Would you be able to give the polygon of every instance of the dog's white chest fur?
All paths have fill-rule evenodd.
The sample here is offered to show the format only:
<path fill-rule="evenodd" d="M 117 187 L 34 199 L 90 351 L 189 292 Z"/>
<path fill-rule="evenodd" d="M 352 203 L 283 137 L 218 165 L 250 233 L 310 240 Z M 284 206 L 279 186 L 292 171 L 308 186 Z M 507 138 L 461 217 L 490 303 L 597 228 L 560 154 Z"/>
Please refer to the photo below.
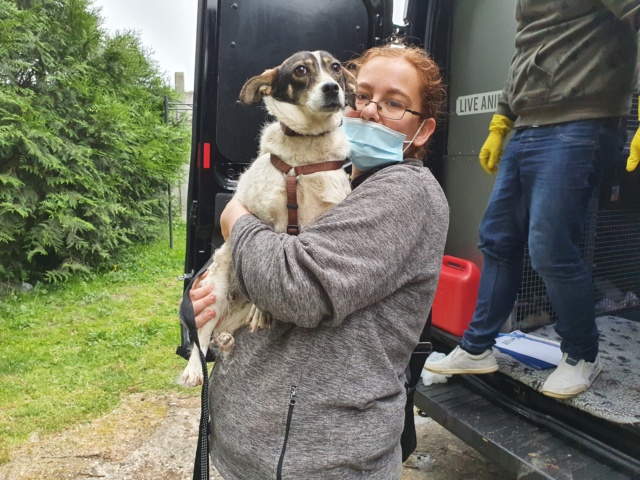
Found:
<path fill-rule="evenodd" d="M 335 160 L 344 160 L 349 152 L 349 146 L 340 128 L 320 137 L 288 137 L 283 134 L 278 123 L 274 122 L 266 127 L 262 134 L 260 155 L 251 166 L 240 178 L 236 193 L 237 197 L 253 214 L 279 232 L 286 232 L 287 220 L 285 176 L 270 163 L 270 153 L 275 154 L 293 167 Z M 315 221 L 321 214 L 345 198 L 350 191 L 350 184 L 345 172 L 340 169 L 331 171 L 302 175 L 297 178 L 298 217 L 301 229 Z"/>

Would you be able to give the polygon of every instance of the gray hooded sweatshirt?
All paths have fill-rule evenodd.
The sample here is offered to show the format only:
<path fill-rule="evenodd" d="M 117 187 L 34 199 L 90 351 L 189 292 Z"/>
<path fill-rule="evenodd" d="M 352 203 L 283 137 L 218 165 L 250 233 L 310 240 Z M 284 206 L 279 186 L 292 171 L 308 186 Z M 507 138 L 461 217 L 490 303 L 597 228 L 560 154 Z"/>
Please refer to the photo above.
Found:
<path fill-rule="evenodd" d="M 226 359 L 216 361 L 210 381 L 211 460 L 226 480 L 310 479 L 399 479 L 402 472 L 400 438 L 404 423 L 405 389 L 405 370 L 430 311 L 437 284 L 448 226 L 448 207 L 444 194 L 429 170 L 413 160 L 376 172 L 349 195 L 346 199 L 297 236 L 276 233 L 250 214 L 239 218 L 232 231 L 233 257 L 240 287 L 256 306 L 277 318 L 271 328 L 253 333 L 244 328 L 235 333 L 236 346 Z"/>

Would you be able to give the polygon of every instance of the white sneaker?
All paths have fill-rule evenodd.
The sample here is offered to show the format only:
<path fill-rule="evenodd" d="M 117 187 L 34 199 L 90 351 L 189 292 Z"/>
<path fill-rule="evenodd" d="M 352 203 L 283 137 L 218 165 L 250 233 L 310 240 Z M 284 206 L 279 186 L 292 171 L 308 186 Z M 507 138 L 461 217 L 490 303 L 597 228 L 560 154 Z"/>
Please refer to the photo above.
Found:
<path fill-rule="evenodd" d="M 588 389 L 602 370 L 599 356 L 592 362 L 588 362 L 584 360 L 578 360 L 568 357 L 568 354 L 564 353 L 561 362 L 555 370 L 547 379 L 542 388 L 542 392 L 544 395 L 556 398 L 570 398 Z"/>
<path fill-rule="evenodd" d="M 458 374 L 482 374 L 494 372 L 498 370 L 498 365 L 491 348 L 478 355 L 473 355 L 467 352 L 458 346 L 443 359 L 432 362 L 426 362 L 424 368 L 431 372 L 443 375 Z"/>

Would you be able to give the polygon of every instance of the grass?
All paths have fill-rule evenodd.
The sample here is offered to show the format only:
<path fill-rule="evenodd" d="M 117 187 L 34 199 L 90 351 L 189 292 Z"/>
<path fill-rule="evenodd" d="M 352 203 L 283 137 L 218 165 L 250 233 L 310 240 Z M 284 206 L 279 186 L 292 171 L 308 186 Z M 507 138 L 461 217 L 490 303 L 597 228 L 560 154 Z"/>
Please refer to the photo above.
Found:
<path fill-rule="evenodd" d="M 186 362 L 174 353 L 180 341 L 180 330 L 177 312 L 183 284 L 177 280 L 184 267 L 185 226 L 180 224 L 174 228 L 174 249 L 169 248 L 168 235 L 153 244 L 135 247 L 120 259 L 110 272 L 96 275 L 89 280 L 76 280 L 60 286 L 39 285 L 33 291 L 0 298 L 0 444 L 0 464 L 8 462 L 10 451 L 25 442 L 31 433 L 54 433 L 71 426 L 97 418 L 112 410 L 126 394 L 141 392 L 164 392 L 185 390 L 175 382 Z"/>

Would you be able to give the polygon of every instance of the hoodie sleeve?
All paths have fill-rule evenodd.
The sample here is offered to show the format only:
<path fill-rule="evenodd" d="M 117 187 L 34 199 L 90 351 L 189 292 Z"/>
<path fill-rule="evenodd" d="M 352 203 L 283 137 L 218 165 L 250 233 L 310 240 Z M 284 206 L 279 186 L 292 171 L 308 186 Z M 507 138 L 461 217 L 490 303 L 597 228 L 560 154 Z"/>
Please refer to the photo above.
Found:
<path fill-rule="evenodd" d="M 511 86 L 513 74 L 512 70 L 513 66 L 518 54 L 519 53 L 515 52 L 512 58 L 509 70 L 508 71 L 508 76 L 498 101 L 498 105 L 497 109 L 495 113 L 504 116 L 508 118 L 512 121 L 514 121 L 519 117 L 512 110 L 510 106 L 509 97 L 509 93 L 512 88 Z"/>

